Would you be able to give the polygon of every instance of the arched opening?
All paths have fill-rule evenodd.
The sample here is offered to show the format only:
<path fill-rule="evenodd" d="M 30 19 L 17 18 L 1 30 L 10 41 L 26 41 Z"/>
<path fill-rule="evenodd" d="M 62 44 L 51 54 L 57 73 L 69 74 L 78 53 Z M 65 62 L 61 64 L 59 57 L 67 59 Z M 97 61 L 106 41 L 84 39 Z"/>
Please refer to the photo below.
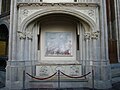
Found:
<path fill-rule="evenodd" d="M 85 43 L 84 38 L 84 34 L 90 32 L 91 32 L 91 27 L 86 23 L 82 20 L 72 15 L 60 13 L 52 13 L 54 14 L 50 14 L 42 16 L 36 19 L 31 23 L 29 24 L 25 30 L 26 30 L 28 36 L 26 37 L 30 38 L 29 35 L 32 34 L 33 38 L 33 39 L 31 42 L 31 43 L 34 42 L 34 45 L 32 46 L 37 45 L 35 47 L 31 47 L 37 50 L 35 52 L 38 51 L 38 60 L 42 61 L 43 62 L 56 63 L 57 60 L 57 63 L 75 63 L 79 63 L 80 57 L 78 60 L 78 56 L 81 48 L 81 52 L 86 52 L 87 54 L 86 50 L 83 50 L 82 48 L 85 47 L 79 44 Z M 24 50 L 27 49 L 31 49 L 27 47 L 28 44 L 26 44 L 26 47 Z M 27 56 L 29 58 L 33 57 L 29 55 L 30 53 Z M 49 60 L 52 60 L 52 62 L 49 62 Z M 70 44 L 67 46 L 68 42 Z M 30 43 L 30 41 L 25 41 L 28 42 Z M 28 51 L 30 52 L 30 50 L 26 50 Z M 82 61 L 82 57 L 81 55 L 81 59 Z M 36 41 L 37 38 L 37 43 Z M 80 41 L 81 39 L 81 43 Z M 37 49 L 36 48 L 37 46 Z M 60 60 L 62 61 L 59 61 Z M 63 61 L 65 62 L 62 62 Z"/>
<path fill-rule="evenodd" d="M 7 29 L 6 25 L 2 24 L 0 26 L 0 67 L 1 67 L 5 68 L 6 66 L 6 61 L 8 58 L 8 27 Z"/>
<path fill-rule="evenodd" d="M 77 18 L 75 18 L 69 15 L 61 14 L 53 14 L 49 15 L 42 17 L 39 23 L 40 23 L 40 28 L 41 36 L 39 38 L 41 39 L 41 43 L 40 48 L 41 48 L 41 52 L 44 52 L 42 53 L 41 54 L 41 61 L 50 60 L 55 60 L 57 62 L 59 60 L 68 60 L 67 62 L 69 62 L 69 60 L 74 60 L 76 59 L 76 47 L 78 43 L 77 41 L 76 43 L 76 38 L 78 34 L 77 33 L 77 25 L 78 21 Z"/>
<path fill-rule="evenodd" d="M 20 26 L 19 31 L 24 31 L 29 24 L 34 21 L 37 20 L 42 17 L 52 14 L 65 14 L 69 16 L 74 16 L 72 17 L 79 19 L 77 20 L 81 19 L 80 20 L 85 22 L 90 26 L 92 30 L 98 30 L 99 27 L 97 25 L 94 20 L 89 17 L 83 13 L 75 10 L 73 9 L 74 10 L 70 9 L 66 8 L 68 9 L 64 8 L 53 8 L 51 9 L 45 9 L 41 11 L 41 10 L 34 13 L 30 15 L 22 21 L 21 28 Z"/>
<path fill-rule="evenodd" d="M 8 59 L 8 29 L 6 25 L 5 24 L 1 24 L 0 27 L 0 87 L 4 87 L 5 85 L 5 79 L 6 73 L 5 75 L 6 69 L 5 70 L 6 67 L 6 63 Z"/>

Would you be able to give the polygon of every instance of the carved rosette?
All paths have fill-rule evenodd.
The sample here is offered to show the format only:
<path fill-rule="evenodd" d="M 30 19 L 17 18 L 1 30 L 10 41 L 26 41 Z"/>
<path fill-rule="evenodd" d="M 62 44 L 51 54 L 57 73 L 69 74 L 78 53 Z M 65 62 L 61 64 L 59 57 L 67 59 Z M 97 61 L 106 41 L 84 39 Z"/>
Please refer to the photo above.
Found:
<path fill-rule="evenodd" d="M 43 66 L 40 68 L 39 75 L 42 76 L 48 76 L 49 75 L 48 68 L 49 67 Z"/>
<path fill-rule="evenodd" d="M 59 70 L 63 72 L 66 72 L 64 71 L 64 67 L 60 66 L 56 66 L 55 71 L 59 72 L 57 71 Z"/>
<path fill-rule="evenodd" d="M 23 15 L 26 16 L 28 16 L 29 12 L 27 9 L 24 9 L 23 11 Z"/>
<path fill-rule="evenodd" d="M 70 75 L 73 76 L 79 76 L 80 71 L 78 70 L 80 70 L 79 67 L 73 65 L 73 66 L 70 67 Z"/>

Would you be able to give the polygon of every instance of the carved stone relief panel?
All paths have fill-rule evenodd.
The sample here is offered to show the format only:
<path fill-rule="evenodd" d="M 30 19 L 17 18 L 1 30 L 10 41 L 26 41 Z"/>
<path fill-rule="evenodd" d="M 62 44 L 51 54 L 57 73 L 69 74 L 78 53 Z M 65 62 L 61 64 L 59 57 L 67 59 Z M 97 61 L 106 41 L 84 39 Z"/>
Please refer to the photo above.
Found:
<path fill-rule="evenodd" d="M 81 76 L 81 66 L 79 65 L 37 65 L 36 68 L 36 76 L 42 76 L 40 77 L 45 76 L 50 76 L 54 74 L 55 72 L 59 72 L 57 71 L 59 70 L 64 73 L 71 76 Z M 65 75 L 59 74 L 63 76 Z"/>
<path fill-rule="evenodd" d="M 45 47 L 45 56 L 72 56 L 72 42 L 73 44 L 72 39 L 72 32 L 46 32 L 46 40 L 45 44 L 46 42 Z"/>

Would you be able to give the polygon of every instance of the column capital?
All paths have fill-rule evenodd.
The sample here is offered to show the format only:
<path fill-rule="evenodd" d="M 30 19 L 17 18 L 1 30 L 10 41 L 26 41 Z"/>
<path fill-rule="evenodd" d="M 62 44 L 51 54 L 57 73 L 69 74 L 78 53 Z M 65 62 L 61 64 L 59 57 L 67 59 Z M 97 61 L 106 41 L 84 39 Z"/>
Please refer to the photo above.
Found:
<path fill-rule="evenodd" d="M 86 32 L 84 35 L 84 39 L 86 40 L 90 40 L 91 33 L 90 32 Z"/>
<path fill-rule="evenodd" d="M 91 39 L 96 39 L 96 41 L 99 37 L 100 31 L 95 31 L 97 32 L 92 32 L 91 35 Z"/>
<path fill-rule="evenodd" d="M 26 34 L 24 32 L 18 31 L 17 32 L 20 39 L 26 39 Z"/>
<path fill-rule="evenodd" d="M 26 32 L 26 36 L 28 40 L 32 40 L 33 36 L 31 32 Z"/>

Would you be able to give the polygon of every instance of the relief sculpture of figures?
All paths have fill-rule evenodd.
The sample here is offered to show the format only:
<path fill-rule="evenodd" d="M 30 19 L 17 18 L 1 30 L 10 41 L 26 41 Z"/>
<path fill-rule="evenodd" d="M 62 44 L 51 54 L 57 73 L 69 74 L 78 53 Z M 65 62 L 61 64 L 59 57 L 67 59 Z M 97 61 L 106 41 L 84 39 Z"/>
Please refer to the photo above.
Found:
<path fill-rule="evenodd" d="M 48 56 L 71 56 L 72 54 L 72 33 L 70 32 L 46 32 L 46 43 L 45 41 L 46 50 L 45 55 Z"/>

